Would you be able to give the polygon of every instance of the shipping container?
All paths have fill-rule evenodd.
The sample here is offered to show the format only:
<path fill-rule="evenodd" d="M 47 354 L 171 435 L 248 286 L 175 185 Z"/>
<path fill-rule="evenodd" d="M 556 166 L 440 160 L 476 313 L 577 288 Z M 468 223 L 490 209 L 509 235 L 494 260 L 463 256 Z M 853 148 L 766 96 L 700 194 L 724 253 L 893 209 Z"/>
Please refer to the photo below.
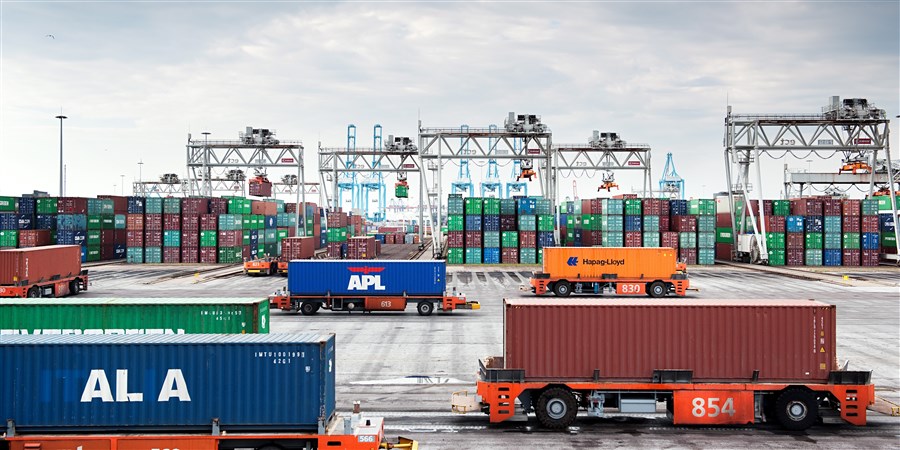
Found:
<path fill-rule="evenodd" d="M 0 342 L 0 360 L 16 363 L 17 371 L 0 370 L 0 416 L 13 421 L 17 432 L 138 432 L 146 430 L 163 430 L 170 433 L 193 431 L 208 433 L 215 419 L 223 431 L 315 431 L 332 417 L 335 405 L 335 369 L 334 334 L 308 334 L 200 335 L 65 335 L 5 336 Z"/>
<path fill-rule="evenodd" d="M 269 299 L 249 298 L 75 298 L 69 299 L 36 299 L 6 300 L 0 303 L 0 335 L 23 334 L 132 334 L 269 333 Z"/>
<path fill-rule="evenodd" d="M 693 382 L 750 381 L 757 370 L 759 382 L 826 382 L 830 371 L 837 369 L 836 354 L 835 307 L 820 302 L 805 300 L 644 300 L 627 298 L 546 300 L 530 298 L 504 300 L 504 360 L 506 369 L 524 369 L 526 379 L 573 380 L 591 380 L 598 369 L 602 379 L 651 382 L 654 370 L 674 369 L 693 370 Z M 593 330 L 589 335 L 582 332 L 587 329 Z"/>
<path fill-rule="evenodd" d="M 423 261 L 381 261 L 361 260 L 355 261 L 298 260 L 289 262 L 288 289 L 292 295 L 333 295 L 337 296 L 352 295 L 442 295 L 446 289 L 446 267 L 443 262 Z"/>
<path fill-rule="evenodd" d="M 78 275 L 81 271 L 80 246 L 68 245 L 52 245 L 23 249 L 9 249 L 0 251 L 0 285 L 24 285 L 49 282 L 50 280 L 70 278 Z"/>

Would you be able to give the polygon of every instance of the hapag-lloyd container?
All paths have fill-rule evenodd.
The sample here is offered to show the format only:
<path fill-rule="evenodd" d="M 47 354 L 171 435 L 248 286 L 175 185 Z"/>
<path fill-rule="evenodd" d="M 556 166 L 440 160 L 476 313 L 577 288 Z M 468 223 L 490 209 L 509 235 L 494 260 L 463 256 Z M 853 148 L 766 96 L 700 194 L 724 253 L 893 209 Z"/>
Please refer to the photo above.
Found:
<path fill-rule="evenodd" d="M 92 298 L 56 299 L 32 298 L 27 299 L 13 299 L 0 303 L 0 336 L 14 334 L 189 334 L 212 333 L 230 334 L 269 333 L 269 299 L 249 298 Z"/>
<path fill-rule="evenodd" d="M 72 335 L 4 336 L 0 343 L 0 358 L 18 369 L 0 371 L 0 417 L 13 420 L 18 432 L 138 432 L 151 429 L 177 433 L 192 431 L 208 433 L 215 418 L 224 431 L 315 431 L 332 416 L 335 406 L 335 357 L 334 334 L 162 335 Z"/>
<path fill-rule="evenodd" d="M 288 288 L 292 295 L 383 295 L 387 296 L 404 294 L 412 296 L 423 295 L 434 296 L 443 294 L 446 288 L 446 264 L 442 261 L 390 261 L 356 260 L 333 261 L 313 260 L 295 260 L 289 262 L 288 279 Z"/>
<path fill-rule="evenodd" d="M 28 284 L 48 281 L 55 277 L 64 278 L 79 274 L 81 270 L 81 250 L 79 245 L 53 245 L 29 248 L 0 250 L 0 285 Z"/>
<path fill-rule="evenodd" d="M 701 382 L 752 380 L 754 370 L 759 370 L 759 381 L 796 382 L 812 381 L 826 382 L 830 371 L 836 370 L 836 307 L 812 300 L 680 300 L 619 298 L 613 299 L 527 299 L 505 299 L 504 314 L 504 362 L 507 369 L 524 369 L 526 379 L 591 379 L 597 369 L 602 380 L 651 381 L 654 370 L 676 369 L 693 371 L 693 380 Z"/>
<path fill-rule="evenodd" d="M 614 273 L 621 278 L 639 278 L 643 275 L 650 277 L 668 277 L 675 273 L 676 253 L 672 248 L 634 248 L 612 247 L 545 247 L 543 251 L 543 273 L 552 273 L 555 278 L 574 280 L 581 278 L 601 278 L 603 274 L 610 274 Z"/>

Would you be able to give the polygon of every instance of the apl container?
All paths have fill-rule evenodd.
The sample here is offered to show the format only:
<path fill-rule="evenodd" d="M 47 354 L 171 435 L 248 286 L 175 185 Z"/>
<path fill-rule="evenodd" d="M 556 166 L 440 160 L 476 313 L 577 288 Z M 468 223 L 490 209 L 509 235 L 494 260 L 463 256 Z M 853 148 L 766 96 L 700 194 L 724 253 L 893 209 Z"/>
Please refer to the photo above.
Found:
<path fill-rule="evenodd" d="M 651 382 L 654 370 L 676 369 L 692 370 L 694 382 L 735 381 L 751 381 L 755 370 L 759 370 L 759 382 L 826 382 L 830 371 L 836 368 L 835 306 L 811 300 L 685 300 L 616 298 L 612 299 L 505 299 L 504 316 L 504 362 L 507 369 L 524 369 L 526 380 L 590 380 L 597 369 L 601 379 Z"/>
<path fill-rule="evenodd" d="M 249 298 L 68 298 L 66 299 L 14 299 L 0 303 L 0 335 L 21 334 L 188 334 L 211 333 L 232 334 L 269 333 L 269 299 Z"/>
<path fill-rule="evenodd" d="M 446 289 L 446 267 L 444 262 L 428 261 L 382 261 L 360 260 L 329 261 L 318 260 L 295 260 L 289 262 L 288 279 L 288 288 L 292 295 L 386 295 L 442 295 Z"/>
<path fill-rule="evenodd" d="M 224 431 L 315 431 L 332 416 L 335 405 L 335 363 L 334 334 L 304 334 L 210 335 L 73 335 L 5 336 L 0 342 L 0 359 L 18 369 L 0 371 L 0 416 L 13 421 L 18 432 L 111 432 L 161 430 L 168 432 L 209 431 L 215 418 Z"/>

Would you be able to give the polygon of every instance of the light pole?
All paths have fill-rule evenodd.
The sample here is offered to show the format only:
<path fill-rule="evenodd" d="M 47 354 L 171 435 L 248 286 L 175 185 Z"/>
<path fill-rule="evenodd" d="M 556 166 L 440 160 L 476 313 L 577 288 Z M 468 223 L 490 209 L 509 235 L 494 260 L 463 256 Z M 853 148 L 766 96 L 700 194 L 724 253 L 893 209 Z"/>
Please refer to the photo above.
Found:
<path fill-rule="evenodd" d="M 120 174 L 121 182 L 121 183 L 120 187 L 121 191 L 120 195 L 124 196 L 124 174 Z"/>
<path fill-rule="evenodd" d="M 65 197 L 64 186 L 64 178 L 63 155 L 63 120 L 68 118 L 67 116 L 61 115 L 54 117 L 60 120 L 60 170 L 59 177 L 60 175 L 59 187 L 60 197 Z"/>
<path fill-rule="evenodd" d="M 140 195 L 143 196 L 144 195 L 144 191 L 142 181 L 142 165 L 144 164 L 141 159 L 138 164 L 139 166 L 139 177 L 138 181 L 139 183 Z"/>

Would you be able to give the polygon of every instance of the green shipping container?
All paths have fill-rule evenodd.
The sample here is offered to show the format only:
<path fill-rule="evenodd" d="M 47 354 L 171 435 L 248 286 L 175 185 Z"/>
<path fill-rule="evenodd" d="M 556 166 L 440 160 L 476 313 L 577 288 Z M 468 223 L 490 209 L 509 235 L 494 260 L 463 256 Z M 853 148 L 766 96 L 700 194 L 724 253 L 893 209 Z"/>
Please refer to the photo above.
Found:
<path fill-rule="evenodd" d="M 250 245 L 251 230 L 242 230 L 242 245 Z"/>
<path fill-rule="evenodd" d="M 518 232 L 514 231 L 503 231 L 501 238 L 501 248 L 518 248 Z"/>
<path fill-rule="evenodd" d="M 867 199 L 863 199 L 861 203 L 861 211 L 862 215 L 877 215 L 879 207 L 879 198 L 869 198 Z"/>
<path fill-rule="evenodd" d="M 409 190 L 408 186 L 402 185 L 395 185 L 395 197 L 398 198 L 408 198 Z"/>
<path fill-rule="evenodd" d="M 86 261 L 91 262 L 100 261 L 101 253 L 100 246 L 94 246 L 88 245 L 86 253 Z"/>
<path fill-rule="evenodd" d="M 624 211 L 625 215 L 642 215 L 642 199 L 626 199 L 624 202 Z"/>
<path fill-rule="evenodd" d="M 776 216 L 787 216 L 791 215 L 789 210 L 791 209 L 789 200 L 773 200 L 773 214 Z M 784 265 L 783 263 L 779 265 Z"/>
<path fill-rule="evenodd" d="M 162 263 L 162 247 L 144 247 L 144 259 L 146 263 Z"/>
<path fill-rule="evenodd" d="M 806 249 L 805 252 L 805 266 L 823 266 L 823 253 L 821 249 Z"/>
<path fill-rule="evenodd" d="M 713 215 L 706 215 L 697 217 L 697 232 L 716 232 L 716 217 Z"/>
<path fill-rule="evenodd" d="M 679 248 L 697 248 L 697 233 L 691 232 L 679 232 Z"/>
<path fill-rule="evenodd" d="M 448 231 L 464 231 L 464 215 L 448 215 Z"/>
<path fill-rule="evenodd" d="M 842 235 L 839 233 L 824 233 L 824 249 L 841 249 L 842 242 L 841 241 Z"/>
<path fill-rule="evenodd" d="M 144 251 L 143 247 L 128 247 L 126 250 L 126 262 L 130 264 L 142 264 L 144 261 Z"/>
<path fill-rule="evenodd" d="M 656 232 L 660 232 L 660 216 L 656 215 L 645 215 L 642 219 L 642 223 L 643 231 Z"/>
<path fill-rule="evenodd" d="M 450 264 L 464 264 L 464 248 L 448 248 L 447 261 Z"/>
<path fill-rule="evenodd" d="M 58 214 L 58 202 L 57 198 L 38 198 L 36 201 L 36 210 L 37 214 Z"/>
<path fill-rule="evenodd" d="M 733 239 L 732 229 L 729 227 L 717 227 L 716 230 L 716 243 L 722 243 L 733 244 L 734 240 Z"/>
<path fill-rule="evenodd" d="M 691 215 L 706 215 L 715 216 L 716 212 L 716 204 L 714 200 L 706 199 L 696 199 L 694 200 L 690 200 L 689 203 L 688 213 Z"/>
<path fill-rule="evenodd" d="M 144 208 L 146 214 L 163 214 L 163 199 L 158 197 L 147 197 L 144 201 Z"/>
<path fill-rule="evenodd" d="M 716 236 L 714 232 L 698 232 L 696 235 L 696 248 L 710 248 L 714 249 L 715 247 Z"/>
<path fill-rule="evenodd" d="M 518 218 L 518 229 L 521 231 L 536 231 L 537 227 L 537 216 L 533 215 L 520 215 Z"/>
<path fill-rule="evenodd" d="M 555 228 L 555 215 L 538 215 L 537 218 L 537 231 L 548 231 L 552 232 Z"/>
<path fill-rule="evenodd" d="M 86 240 L 86 245 L 91 246 L 97 246 L 101 245 L 101 230 L 87 230 L 86 235 L 85 242 Z"/>
<path fill-rule="evenodd" d="M 501 214 L 500 199 L 494 198 L 485 198 L 483 205 L 483 215 L 497 215 Z"/>
<path fill-rule="evenodd" d="M 289 237 L 289 231 L 286 229 L 282 229 L 280 228 L 276 230 L 276 241 L 279 242 L 288 237 Z"/>
<path fill-rule="evenodd" d="M 786 248 L 786 233 L 766 233 L 766 241 L 767 249 L 777 249 L 782 250 Z"/>
<path fill-rule="evenodd" d="M 206 230 L 204 231 L 200 231 L 200 247 L 217 247 L 217 231 L 210 231 Z"/>
<path fill-rule="evenodd" d="M 519 258 L 520 264 L 537 264 L 537 250 L 532 248 L 520 248 L 519 251 Z"/>
<path fill-rule="evenodd" d="M 482 264 L 482 248 L 465 248 L 465 264 Z"/>
<path fill-rule="evenodd" d="M 238 246 L 239 247 L 218 247 L 218 263 L 229 264 L 239 263 L 243 262 L 242 251 L 242 247 Z"/>
<path fill-rule="evenodd" d="M 18 230 L 0 230 L 0 247 L 9 248 L 14 248 L 18 246 Z"/>
<path fill-rule="evenodd" d="M 661 240 L 659 232 L 655 231 L 645 231 L 643 234 L 642 247 L 660 247 Z"/>
<path fill-rule="evenodd" d="M 882 196 L 874 197 L 877 202 L 879 212 L 880 211 L 891 211 L 892 207 L 891 200 L 889 195 Z M 897 205 L 900 209 L 900 194 L 895 199 Z"/>
<path fill-rule="evenodd" d="M 86 216 L 87 226 L 87 230 L 98 230 L 102 229 L 102 220 L 100 216 Z"/>
<path fill-rule="evenodd" d="M 451 195 L 448 199 L 448 215 L 463 215 L 465 211 L 464 202 L 463 198 L 459 196 L 453 196 Z"/>
<path fill-rule="evenodd" d="M 347 229 L 343 227 L 336 228 L 329 228 L 327 231 L 327 242 L 343 242 L 347 240 Z"/>
<path fill-rule="evenodd" d="M 770 266 L 784 266 L 786 258 L 786 251 L 783 249 L 772 249 L 767 251 L 769 257 L 768 262 Z"/>
<path fill-rule="evenodd" d="M 882 232 L 881 235 L 881 246 L 884 248 L 888 248 L 897 249 L 897 244 L 896 237 L 894 232 Z"/>
<path fill-rule="evenodd" d="M 464 205 L 465 215 L 481 215 L 483 210 L 483 198 L 479 197 L 464 198 Z"/>
<path fill-rule="evenodd" d="M 483 233 L 482 247 L 487 248 L 501 248 L 501 237 L 499 231 L 487 231 Z"/>
<path fill-rule="evenodd" d="M 805 249 L 816 249 L 821 250 L 823 247 L 823 233 L 806 233 L 805 238 Z"/>
<path fill-rule="evenodd" d="M 101 229 L 106 230 L 111 230 L 115 229 L 115 215 L 102 215 L 101 218 Z"/>
<path fill-rule="evenodd" d="M 698 248 L 697 255 L 697 264 L 702 265 L 715 265 L 715 248 Z"/>
<path fill-rule="evenodd" d="M 624 231 L 624 216 L 620 215 L 601 215 L 601 229 L 605 231 L 618 232 Z"/>
<path fill-rule="evenodd" d="M 163 232 L 163 247 L 181 247 L 181 231 L 167 230 Z"/>
<path fill-rule="evenodd" d="M 824 216 L 824 231 L 826 234 L 831 233 L 836 234 L 840 234 L 842 231 L 842 221 L 841 216 Z"/>
<path fill-rule="evenodd" d="M 583 230 L 594 231 L 600 231 L 604 229 L 603 224 L 603 216 L 599 215 L 583 214 L 581 216 L 581 227 Z"/>
<path fill-rule="evenodd" d="M 842 249 L 860 249 L 860 245 L 861 237 L 860 233 L 842 233 Z"/>
<path fill-rule="evenodd" d="M 117 214 L 113 216 L 114 218 L 114 228 L 117 229 L 126 229 L 126 215 L 121 214 Z"/>
<path fill-rule="evenodd" d="M 604 215 L 624 215 L 624 201 L 620 199 L 601 199 L 601 210 Z"/>
<path fill-rule="evenodd" d="M 163 198 L 163 213 L 168 214 L 181 214 L 181 198 Z"/>
<path fill-rule="evenodd" d="M 249 298 L 80 298 L 60 300 L 39 298 L 35 299 L 3 301 L 0 305 L 0 335 L 7 334 L 253 334 L 269 332 L 269 299 Z"/>
<path fill-rule="evenodd" d="M 536 215 L 553 215 L 553 207 L 552 203 L 549 199 L 541 198 L 537 198 L 535 202 L 535 209 L 534 211 Z"/>
<path fill-rule="evenodd" d="M 601 243 L 603 247 L 624 247 L 624 232 L 620 231 L 603 231 L 601 237 Z"/>
<path fill-rule="evenodd" d="M 275 229 L 265 229 L 259 233 L 264 234 L 263 242 L 266 244 L 277 244 L 277 233 Z"/>
<path fill-rule="evenodd" d="M 507 216 L 512 216 L 516 214 L 516 199 L 512 198 L 505 198 L 500 201 L 500 214 Z"/>

